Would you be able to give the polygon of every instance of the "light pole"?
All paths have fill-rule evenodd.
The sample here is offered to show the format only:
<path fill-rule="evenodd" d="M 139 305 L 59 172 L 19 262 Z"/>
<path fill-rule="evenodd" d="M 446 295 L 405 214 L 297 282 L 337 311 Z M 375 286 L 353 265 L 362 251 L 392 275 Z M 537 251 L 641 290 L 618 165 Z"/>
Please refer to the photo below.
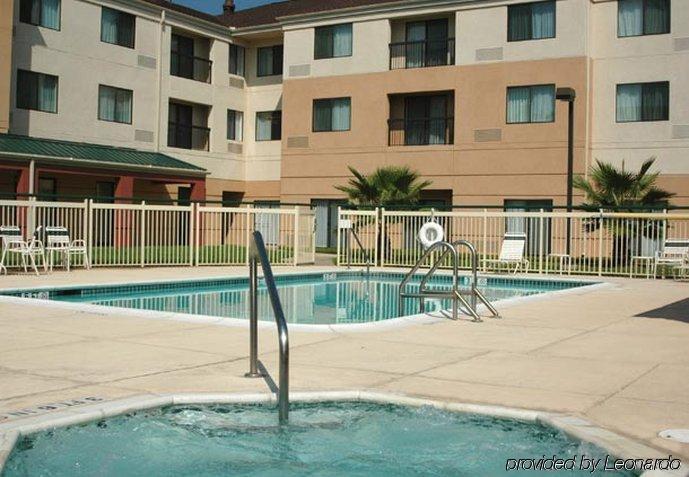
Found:
<path fill-rule="evenodd" d="M 568 141 L 567 164 L 567 212 L 572 212 L 573 202 L 573 171 L 574 153 L 573 149 L 574 131 L 574 106 L 576 95 L 575 89 L 569 87 L 565 87 L 556 89 L 556 100 L 568 102 Z M 571 248 L 571 216 L 567 220 L 566 243 L 566 254 L 570 256 Z"/>

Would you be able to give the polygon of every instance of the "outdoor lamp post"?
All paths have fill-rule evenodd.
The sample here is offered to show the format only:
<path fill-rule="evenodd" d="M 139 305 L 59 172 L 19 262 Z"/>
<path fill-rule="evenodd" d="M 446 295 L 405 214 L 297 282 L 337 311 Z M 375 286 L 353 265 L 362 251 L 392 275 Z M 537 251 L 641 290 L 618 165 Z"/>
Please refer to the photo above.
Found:
<path fill-rule="evenodd" d="M 568 87 L 565 87 L 556 89 L 556 100 L 568 102 L 568 138 L 567 173 L 567 212 L 572 212 L 573 200 L 573 168 L 574 156 L 573 151 L 574 129 L 574 104 L 576 96 L 575 89 Z M 568 216 L 566 230 L 566 254 L 570 256 L 571 248 L 571 217 Z"/>

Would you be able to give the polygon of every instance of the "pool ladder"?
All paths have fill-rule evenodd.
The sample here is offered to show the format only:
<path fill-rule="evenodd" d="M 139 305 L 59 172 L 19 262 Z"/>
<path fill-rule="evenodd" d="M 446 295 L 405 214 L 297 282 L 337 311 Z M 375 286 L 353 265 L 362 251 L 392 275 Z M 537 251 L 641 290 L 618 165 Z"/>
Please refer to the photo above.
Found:
<path fill-rule="evenodd" d="M 460 305 L 463 306 L 476 323 L 482 321 L 477 309 L 478 301 L 484 304 L 493 317 L 500 318 L 499 312 L 486 298 L 478 288 L 478 259 L 476 250 L 472 243 L 465 240 L 459 240 L 452 243 L 444 241 L 436 242 L 427 249 L 417 261 L 413 268 L 406 275 L 399 286 L 398 297 L 398 309 L 401 317 L 403 313 L 404 299 L 411 298 L 419 298 L 419 313 L 425 313 L 425 300 L 431 298 L 452 300 L 452 318 L 457 321 Z M 429 281 L 435 274 L 438 268 L 444 261 L 448 254 L 450 254 L 452 267 L 452 285 L 450 289 L 431 289 L 427 286 Z M 471 256 L 471 285 L 468 292 L 460 289 L 459 282 L 459 245 L 468 248 Z M 440 249 L 445 249 L 421 280 L 418 292 L 407 291 L 407 287 L 410 281 L 432 253 Z"/>
<path fill-rule="evenodd" d="M 254 231 L 249 248 L 249 304 L 250 326 L 250 370 L 244 376 L 254 378 L 265 376 L 258 369 L 258 262 L 260 262 L 278 330 L 279 342 L 279 371 L 278 404 L 279 421 L 282 425 L 288 421 L 289 411 L 289 345 L 288 328 L 279 296 L 277 290 L 271 266 L 262 236 L 259 231 Z"/>

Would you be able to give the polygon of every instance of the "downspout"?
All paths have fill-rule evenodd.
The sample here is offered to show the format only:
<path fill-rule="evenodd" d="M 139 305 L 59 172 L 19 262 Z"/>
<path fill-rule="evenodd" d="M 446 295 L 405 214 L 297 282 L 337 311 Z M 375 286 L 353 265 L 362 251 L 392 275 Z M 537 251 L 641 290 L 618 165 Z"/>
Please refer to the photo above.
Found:
<path fill-rule="evenodd" d="M 161 124 L 162 94 L 161 90 L 162 80 L 163 56 L 163 51 L 164 33 L 166 17 L 166 12 L 163 8 L 161 11 L 159 35 L 158 52 L 156 87 L 156 95 L 157 99 L 156 104 L 156 125 L 155 134 L 156 138 L 155 143 L 155 151 L 159 153 L 161 146 Z"/>

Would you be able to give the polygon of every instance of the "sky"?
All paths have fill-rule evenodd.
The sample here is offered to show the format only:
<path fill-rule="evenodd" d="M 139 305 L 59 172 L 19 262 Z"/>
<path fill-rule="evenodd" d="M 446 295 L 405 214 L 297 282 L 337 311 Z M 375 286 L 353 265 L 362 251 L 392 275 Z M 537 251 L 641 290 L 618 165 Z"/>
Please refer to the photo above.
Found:
<path fill-rule="evenodd" d="M 173 0 L 173 3 L 180 4 L 199 10 L 212 14 L 218 14 L 222 13 L 222 6 L 225 0 Z M 235 4 L 238 10 L 249 8 L 269 3 L 273 3 L 279 0 L 235 0 Z"/>

